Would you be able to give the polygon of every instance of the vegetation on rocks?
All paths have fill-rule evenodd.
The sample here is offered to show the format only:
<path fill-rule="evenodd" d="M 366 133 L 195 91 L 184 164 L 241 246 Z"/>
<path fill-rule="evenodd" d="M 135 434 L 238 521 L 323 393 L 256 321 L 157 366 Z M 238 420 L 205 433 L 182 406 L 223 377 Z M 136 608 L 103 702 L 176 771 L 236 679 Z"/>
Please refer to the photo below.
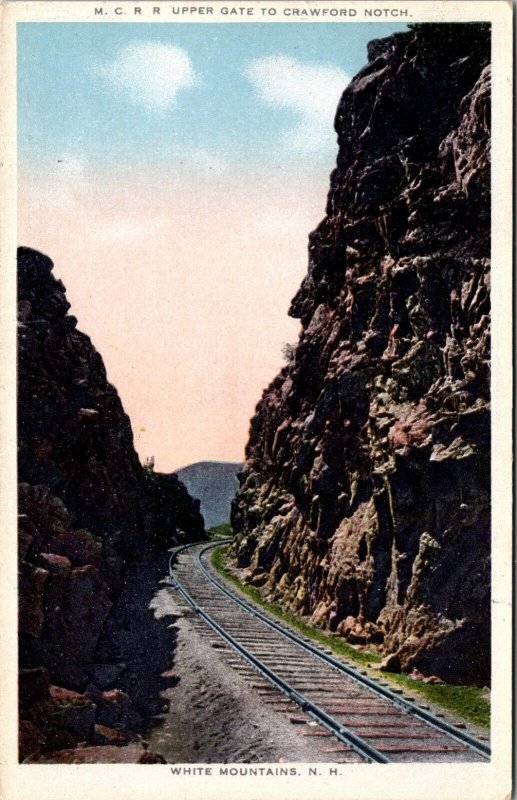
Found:
<path fill-rule="evenodd" d="M 207 531 L 208 536 L 212 539 L 227 538 L 232 536 L 232 529 L 230 523 L 225 523 L 218 525 L 211 528 Z"/>

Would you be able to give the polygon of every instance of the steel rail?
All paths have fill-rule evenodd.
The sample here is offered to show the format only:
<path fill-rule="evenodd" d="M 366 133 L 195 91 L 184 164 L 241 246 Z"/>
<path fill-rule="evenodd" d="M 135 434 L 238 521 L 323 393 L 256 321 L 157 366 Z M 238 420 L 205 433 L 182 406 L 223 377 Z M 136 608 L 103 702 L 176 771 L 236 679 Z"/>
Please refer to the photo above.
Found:
<path fill-rule="evenodd" d="M 295 703 L 300 706 L 302 710 L 333 734 L 342 742 L 348 745 L 365 760 L 371 763 L 390 763 L 390 759 L 367 742 L 355 734 L 294 688 L 269 668 L 220 626 L 211 616 L 198 605 L 173 574 L 172 565 L 177 554 L 189 546 L 182 546 L 174 550 L 169 561 L 169 572 L 172 585 L 199 616 L 220 636 L 225 640 L 262 675 L 272 684 Z"/>
<path fill-rule="evenodd" d="M 431 726 L 462 744 L 466 745 L 485 758 L 490 758 L 491 752 L 489 745 L 478 740 L 468 733 L 457 729 L 447 722 L 413 702 L 400 697 L 388 688 L 377 683 L 374 679 L 362 674 L 350 666 L 332 656 L 327 654 L 312 644 L 305 641 L 292 632 L 240 598 L 211 575 L 202 562 L 201 557 L 204 553 L 220 544 L 230 543 L 233 539 L 227 539 L 219 543 L 211 543 L 203 548 L 198 554 L 198 561 L 205 576 L 220 590 L 242 608 L 288 638 L 299 646 L 375 692 L 381 695 L 400 708 L 424 721 Z"/>
<path fill-rule="evenodd" d="M 278 623 L 247 603 L 226 587 L 210 574 L 203 563 L 201 558 L 204 553 L 216 547 L 231 543 L 232 539 L 224 539 L 206 545 L 197 555 L 198 562 L 203 573 L 208 580 L 237 605 L 247 612 L 287 638 L 301 648 L 314 655 L 340 672 L 346 675 L 375 693 L 382 696 L 394 705 L 439 731 L 446 734 L 454 740 L 468 747 L 482 757 L 489 759 L 491 754 L 490 746 L 478 740 L 470 734 L 457 729 L 445 720 L 439 718 L 431 712 L 414 703 L 399 696 L 388 688 L 383 686 L 368 676 L 362 674 L 352 667 L 321 650 L 310 642 L 306 642 L 284 626 Z M 172 576 L 172 570 L 171 566 L 176 555 L 181 551 L 188 549 L 195 545 L 187 544 L 175 549 L 172 554 L 169 564 L 169 570 Z"/>

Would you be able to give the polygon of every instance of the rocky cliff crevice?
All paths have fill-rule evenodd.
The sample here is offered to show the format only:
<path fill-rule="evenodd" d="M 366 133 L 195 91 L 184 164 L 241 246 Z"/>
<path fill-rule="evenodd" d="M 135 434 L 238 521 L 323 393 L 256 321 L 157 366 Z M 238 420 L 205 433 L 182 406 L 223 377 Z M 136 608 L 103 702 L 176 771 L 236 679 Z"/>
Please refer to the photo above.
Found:
<path fill-rule="evenodd" d="M 362 646 L 377 647 L 405 670 L 414 667 L 452 681 L 489 682 L 490 670 L 490 297 L 490 132 L 490 32 L 487 25 L 415 25 L 411 31 L 369 43 L 369 63 L 345 89 L 335 117 L 340 152 L 331 179 L 325 218 L 309 238 L 309 271 L 291 305 L 290 314 L 303 322 L 300 338 L 288 364 L 265 391 L 252 420 L 240 490 L 232 512 L 237 562 L 269 598 Z"/>
<path fill-rule="evenodd" d="M 18 353 L 19 605 L 21 757 L 76 747 L 78 743 L 125 745 L 132 739 L 131 728 L 135 720 L 130 697 L 116 688 L 121 665 L 110 664 L 109 644 L 102 642 L 102 658 L 98 649 L 129 565 L 153 548 L 164 548 L 183 541 L 204 538 L 204 524 L 198 506 L 176 476 L 162 475 L 141 467 L 134 448 L 131 426 L 115 388 L 108 382 L 103 361 L 87 336 L 76 329 L 77 320 L 70 315 L 63 284 L 54 278 L 50 259 L 32 249 L 18 249 Z M 135 759 L 143 757 L 143 748 L 134 747 Z"/>

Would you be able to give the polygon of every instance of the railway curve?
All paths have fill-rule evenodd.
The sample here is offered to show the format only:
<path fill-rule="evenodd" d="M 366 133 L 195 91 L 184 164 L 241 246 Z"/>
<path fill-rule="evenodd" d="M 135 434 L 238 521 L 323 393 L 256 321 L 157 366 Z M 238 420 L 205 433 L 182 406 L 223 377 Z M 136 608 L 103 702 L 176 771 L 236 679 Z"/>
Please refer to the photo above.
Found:
<path fill-rule="evenodd" d="M 336 760 L 376 763 L 405 762 L 485 762 L 491 758 L 488 743 L 432 712 L 429 707 L 370 677 L 365 671 L 335 657 L 330 651 L 299 635 L 238 595 L 214 574 L 207 563 L 207 554 L 215 547 L 227 544 L 231 539 L 208 544 L 184 545 L 172 550 L 169 561 L 170 584 L 188 607 L 228 645 L 228 665 L 239 672 L 254 673 L 270 687 L 269 691 L 262 690 L 264 701 L 285 712 L 299 711 L 300 716 L 289 717 L 294 724 L 311 726 L 306 735 L 326 737 L 334 743 L 326 750 L 336 752 Z"/>

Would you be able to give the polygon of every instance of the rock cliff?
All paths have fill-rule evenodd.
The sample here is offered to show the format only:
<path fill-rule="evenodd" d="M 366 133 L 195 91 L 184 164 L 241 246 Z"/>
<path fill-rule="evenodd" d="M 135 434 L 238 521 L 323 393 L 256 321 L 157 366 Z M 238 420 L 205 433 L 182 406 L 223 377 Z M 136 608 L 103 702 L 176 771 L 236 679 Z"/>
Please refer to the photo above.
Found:
<path fill-rule="evenodd" d="M 130 697 L 116 689 L 117 669 L 109 668 L 109 653 L 103 652 L 104 678 L 99 678 L 96 649 L 120 588 L 126 566 L 151 548 L 169 546 L 183 540 L 203 538 L 204 528 L 198 502 L 191 499 L 178 477 L 163 475 L 141 468 L 134 447 L 130 423 L 114 387 L 107 380 L 104 364 L 88 337 L 76 329 L 77 320 L 69 314 L 64 285 L 52 275 L 53 264 L 46 256 L 25 247 L 18 252 L 18 337 L 19 547 L 19 633 L 20 651 L 21 757 L 73 747 L 79 742 L 99 744 L 127 744 L 129 734 L 117 736 L 113 729 L 131 726 Z M 109 727 L 115 709 L 120 711 L 117 725 Z"/>
<path fill-rule="evenodd" d="M 340 154 L 331 177 L 325 218 L 309 238 L 309 267 L 288 313 L 302 321 L 302 332 L 289 362 L 265 391 L 253 417 L 240 490 L 232 510 L 236 560 L 251 582 L 286 607 L 347 638 L 352 643 L 380 649 L 395 667 L 432 672 L 449 681 L 490 681 L 490 348 L 489 301 L 490 211 L 490 31 L 486 25 L 427 25 L 368 44 L 368 63 L 344 91 L 335 119 Z"/>
<path fill-rule="evenodd" d="M 69 308 L 63 284 L 52 276 L 53 263 L 46 256 L 27 248 L 20 248 L 18 256 L 18 307 L 19 311 L 18 400 L 19 480 L 35 485 L 43 485 L 61 499 L 77 524 L 95 531 L 121 554 L 129 555 L 163 534 L 165 542 L 174 542 L 180 528 L 195 535 L 203 534 L 203 522 L 199 514 L 199 505 L 191 501 L 183 486 L 175 476 L 160 476 L 142 468 L 134 448 L 131 427 L 115 388 L 108 382 L 103 361 L 86 335 L 76 329 L 77 319 L 67 313 Z M 162 512 L 171 508 L 171 500 L 176 495 L 176 516 L 170 515 L 167 524 L 157 524 L 157 504 L 164 493 L 169 495 Z"/>

